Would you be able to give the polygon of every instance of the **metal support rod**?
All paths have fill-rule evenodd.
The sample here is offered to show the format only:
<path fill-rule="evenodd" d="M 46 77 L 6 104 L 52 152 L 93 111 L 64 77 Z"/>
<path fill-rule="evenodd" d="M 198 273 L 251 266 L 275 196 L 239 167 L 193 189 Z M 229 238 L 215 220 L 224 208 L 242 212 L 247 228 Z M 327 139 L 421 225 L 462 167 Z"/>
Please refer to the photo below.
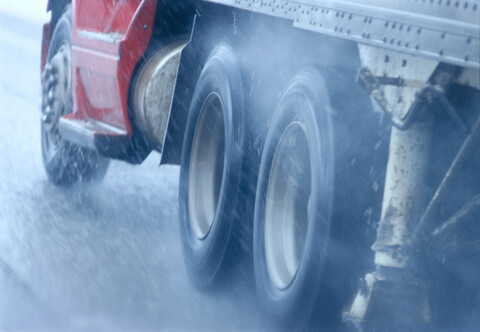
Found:
<path fill-rule="evenodd" d="M 465 205 L 450 218 L 445 222 L 435 229 L 432 233 L 432 238 L 442 237 L 442 235 L 450 233 L 452 229 L 456 226 L 469 218 L 480 210 L 480 194 L 477 194 L 474 198 Z"/>
<path fill-rule="evenodd" d="M 445 200 L 453 187 L 455 186 L 457 178 L 461 173 L 473 154 L 474 151 L 480 147 L 480 116 L 479 116 L 472 129 L 468 137 L 467 137 L 438 188 L 435 193 L 426 210 L 422 216 L 406 246 L 404 252 L 407 253 L 411 250 L 415 250 L 423 239 L 425 239 L 429 231 L 433 228 L 442 204 Z"/>
<path fill-rule="evenodd" d="M 460 116 L 450 103 L 445 96 L 443 92 L 435 91 L 435 96 L 440 104 L 442 105 L 442 107 L 451 117 L 460 128 L 464 134 L 468 134 L 469 133 L 469 129 L 462 118 Z"/>

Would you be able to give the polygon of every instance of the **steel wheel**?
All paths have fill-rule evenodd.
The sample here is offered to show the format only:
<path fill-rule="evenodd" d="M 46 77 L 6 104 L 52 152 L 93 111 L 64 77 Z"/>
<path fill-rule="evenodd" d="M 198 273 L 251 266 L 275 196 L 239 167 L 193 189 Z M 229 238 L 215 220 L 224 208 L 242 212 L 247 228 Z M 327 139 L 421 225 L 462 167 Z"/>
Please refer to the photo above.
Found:
<path fill-rule="evenodd" d="M 211 93 L 205 101 L 200 111 L 199 118 L 197 123 L 193 140 L 190 162 L 188 190 L 188 202 L 191 226 L 194 233 L 199 240 L 206 237 L 212 226 L 216 213 L 223 176 L 224 165 L 225 137 L 223 106 L 220 98 L 217 93 Z"/>
<path fill-rule="evenodd" d="M 57 52 L 53 57 L 50 62 L 46 64 L 43 76 L 42 97 L 42 121 L 44 140 L 44 148 L 48 157 L 52 156 L 59 150 L 61 139 L 58 129 L 58 123 L 61 116 L 70 113 L 71 109 L 71 48 L 68 42 L 63 42 Z"/>
<path fill-rule="evenodd" d="M 268 271 L 274 285 L 279 288 L 284 288 L 288 286 L 296 275 L 304 250 L 306 239 L 309 216 L 309 206 L 311 190 L 311 171 L 310 150 L 305 127 L 299 122 L 293 122 L 285 131 L 280 139 L 274 156 L 267 188 L 265 214 L 265 252 Z"/>

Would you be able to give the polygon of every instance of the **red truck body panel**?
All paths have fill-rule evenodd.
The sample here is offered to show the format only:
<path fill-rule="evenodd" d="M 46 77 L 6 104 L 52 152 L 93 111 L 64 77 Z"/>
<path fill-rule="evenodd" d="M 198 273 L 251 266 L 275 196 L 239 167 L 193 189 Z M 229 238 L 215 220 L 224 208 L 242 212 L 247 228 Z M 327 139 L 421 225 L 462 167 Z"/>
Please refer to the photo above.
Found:
<path fill-rule="evenodd" d="M 129 86 L 135 67 L 147 48 L 150 40 L 156 9 L 156 0 L 77 0 L 72 2 L 72 61 L 73 93 L 73 113 L 66 117 L 77 119 L 93 119 L 112 126 L 123 131 L 126 135 L 131 136 L 132 129 L 128 112 L 128 98 Z M 50 30 L 50 24 L 45 24 L 44 29 L 42 48 L 42 70 L 45 64 L 51 35 Z"/>
<path fill-rule="evenodd" d="M 74 105 L 72 117 L 94 119 L 123 130 L 130 136 L 132 131 L 128 111 L 128 98 L 129 84 L 135 67 L 148 46 L 155 16 L 156 0 L 115 1 L 81 0 L 75 2 L 73 21 L 72 51 L 73 83 L 73 101 Z"/>

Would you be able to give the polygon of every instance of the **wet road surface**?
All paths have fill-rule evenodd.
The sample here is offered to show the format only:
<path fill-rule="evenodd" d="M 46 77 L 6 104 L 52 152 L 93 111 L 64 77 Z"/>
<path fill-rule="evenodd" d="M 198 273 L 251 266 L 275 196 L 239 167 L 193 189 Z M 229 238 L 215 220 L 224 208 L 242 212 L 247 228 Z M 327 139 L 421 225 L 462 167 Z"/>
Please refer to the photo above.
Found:
<path fill-rule="evenodd" d="M 0 121 L 1 125 L 0 154 L 0 330 L 21 329 L 104 330 L 267 330 L 271 328 L 263 321 L 261 312 L 256 305 L 251 287 L 241 280 L 232 280 L 230 290 L 215 294 L 196 291 L 188 279 L 183 262 L 179 239 L 177 209 L 179 168 L 172 166 L 158 167 L 159 156 L 153 153 L 140 167 L 113 161 L 102 184 L 81 188 L 59 188 L 49 183 L 42 166 L 40 147 L 40 80 L 39 76 L 41 25 L 0 14 Z"/>

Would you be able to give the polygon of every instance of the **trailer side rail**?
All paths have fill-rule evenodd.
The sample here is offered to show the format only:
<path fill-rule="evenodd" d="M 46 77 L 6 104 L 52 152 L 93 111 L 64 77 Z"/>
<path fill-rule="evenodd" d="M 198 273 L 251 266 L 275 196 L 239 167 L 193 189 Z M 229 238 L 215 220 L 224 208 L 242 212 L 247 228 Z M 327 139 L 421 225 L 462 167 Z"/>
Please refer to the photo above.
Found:
<path fill-rule="evenodd" d="M 291 20 L 295 27 L 354 41 L 360 43 L 427 58 L 467 68 L 480 69 L 480 0 L 460 1 L 456 0 L 448 1 L 404 0 L 367 0 L 349 1 L 315 0 L 289 1 L 281 0 L 204 0 L 254 12 Z"/>

